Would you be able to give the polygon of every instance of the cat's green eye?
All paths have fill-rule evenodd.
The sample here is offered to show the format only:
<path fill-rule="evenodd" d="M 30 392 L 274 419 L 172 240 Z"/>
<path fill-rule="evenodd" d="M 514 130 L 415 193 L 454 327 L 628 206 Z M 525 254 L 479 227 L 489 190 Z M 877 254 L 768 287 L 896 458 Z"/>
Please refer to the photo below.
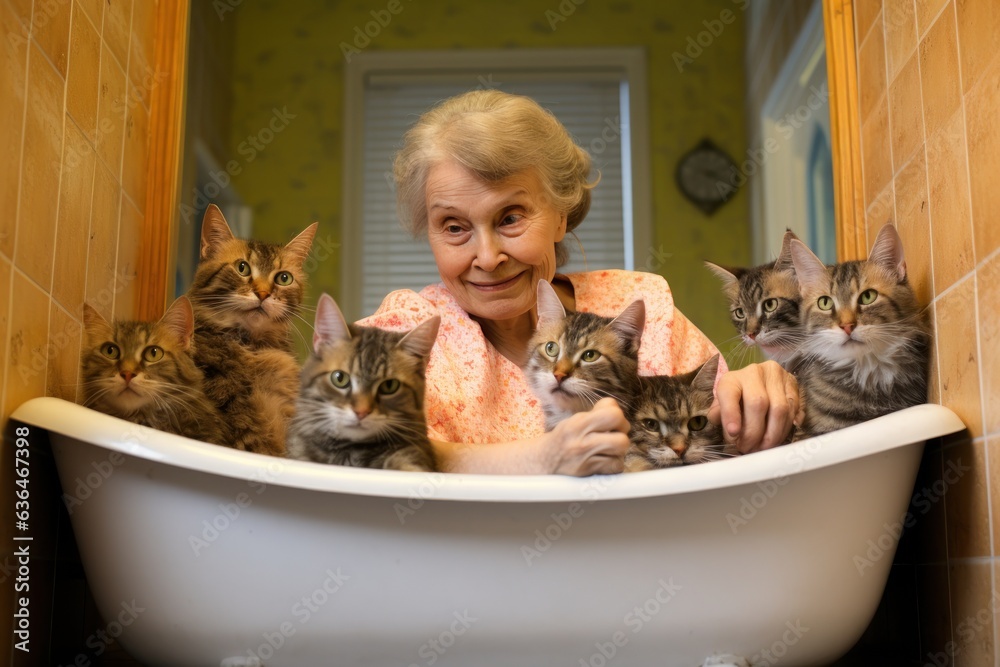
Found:
<path fill-rule="evenodd" d="M 290 273 L 286 271 L 282 271 L 275 275 L 275 283 L 280 286 L 287 286 L 293 283 L 293 277 Z"/>
<path fill-rule="evenodd" d="M 382 395 L 390 395 L 396 393 L 400 387 L 400 382 L 395 379 L 389 379 L 382 382 L 378 387 L 377 392 Z"/>
<path fill-rule="evenodd" d="M 550 341 L 544 345 L 544 350 L 547 356 L 554 358 L 558 356 L 559 352 L 559 345 L 555 342 Z"/>
<path fill-rule="evenodd" d="M 861 293 L 859 300 L 860 305 L 868 305 L 874 302 L 878 296 L 878 292 L 873 289 L 868 289 Z"/>
<path fill-rule="evenodd" d="M 658 433 L 660 430 L 658 421 L 654 419 L 643 419 L 641 423 L 644 428 L 649 431 Z"/>
<path fill-rule="evenodd" d="M 164 355 L 163 349 L 157 346 L 148 346 L 143 350 L 142 357 L 145 362 L 156 362 L 162 359 Z"/>
<path fill-rule="evenodd" d="M 817 301 L 818 308 L 822 311 L 828 311 L 832 309 L 833 305 L 833 301 L 831 297 L 827 296 L 821 296 Z"/>
<path fill-rule="evenodd" d="M 244 260 L 239 260 L 236 264 L 236 268 L 238 273 L 242 276 L 247 277 L 251 275 L 251 270 L 250 266 L 248 262 Z"/>
<path fill-rule="evenodd" d="M 772 312 L 777 309 L 778 304 L 778 300 L 774 298 L 770 298 L 763 301 L 763 308 L 764 312 L 768 313 Z"/>
<path fill-rule="evenodd" d="M 737 319 L 741 320 L 745 318 L 745 312 L 743 308 L 738 308 L 733 311 L 733 314 L 736 318 Z"/>
<path fill-rule="evenodd" d="M 118 346 L 112 343 L 106 343 L 101 346 L 100 351 L 102 355 L 111 360 L 117 360 L 120 356 L 120 350 Z"/>
<path fill-rule="evenodd" d="M 594 362 L 602 356 L 600 352 L 591 349 L 583 352 L 581 356 L 581 360 L 585 362 Z"/>
<path fill-rule="evenodd" d="M 700 415 L 692 418 L 688 421 L 688 427 L 689 431 L 699 431 L 703 429 L 707 426 L 708 421 L 706 417 Z"/>
<path fill-rule="evenodd" d="M 331 372 L 330 379 L 334 387 L 342 389 L 348 387 L 350 383 L 350 375 L 342 371 L 339 370 Z"/>

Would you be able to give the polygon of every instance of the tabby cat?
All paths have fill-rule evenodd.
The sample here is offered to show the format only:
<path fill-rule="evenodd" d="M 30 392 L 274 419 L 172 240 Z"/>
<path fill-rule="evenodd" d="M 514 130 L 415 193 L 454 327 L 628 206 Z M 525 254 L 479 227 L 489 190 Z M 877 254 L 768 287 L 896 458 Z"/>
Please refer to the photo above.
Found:
<path fill-rule="evenodd" d="M 827 267 L 800 241 L 791 241 L 791 253 L 803 298 L 802 317 L 806 338 L 801 349 L 801 358 L 792 366 L 804 398 L 805 420 L 795 436 L 796 440 L 828 432 L 874 418 L 901 409 L 926 402 L 928 375 L 930 336 L 926 311 L 920 308 L 908 282 L 902 244 L 893 224 L 886 224 L 879 232 L 867 260 L 845 262 Z"/>
<path fill-rule="evenodd" d="M 537 323 L 535 332 L 529 344 L 529 358 L 525 368 L 525 374 L 529 385 L 541 403 L 545 416 L 546 431 L 550 431 L 560 422 L 574 413 L 588 410 L 602 397 L 613 396 L 625 409 L 638 388 L 638 354 L 645 317 L 645 306 L 642 300 L 635 300 L 615 318 L 602 317 L 595 314 L 578 312 L 567 314 L 555 291 L 547 281 L 540 279 L 537 289 Z"/>
<path fill-rule="evenodd" d="M 220 210 L 211 204 L 204 216 L 201 238 L 201 259 L 189 291 L 195 314 L 195 360 L 205 373 L 205 392 L 228 422 L 230 445 L 241 450 L 280 456 L 284 454 L 287 422 L 293 416 L 298 387 L 299 366 L 292 353 L 290 337 L 292 319 L 297 316 L 303 298 L 306 278 L 303 265 L 309 253 L 317 225 L 313 223 L 284 247 L 234 237 Z"/>
<path fill-rule="evenodd" d="M 706 419 L 714 398 L 713 390 L 719 363 L 719 354 L 716 354 L 696 370 L 676 376 L 643 376 L 639 378 L 639 390 L 634 400 L 634 408 L 627 413 L 631 426 L 629 437 L 631 445 L 625 457 L 625 472 L 632 472 L 705 462 L 719 459 L 735 454 L 725 446 L 721 427 Z"/>
<path fill-rule="evenodd" d="M 431 471 L 435 469 L 434 455 L 428 437 L 423 403 L 427 360 L 437 335 L 440 319 L 436 315 L 405 334 L 347 324 L 333 299 L 324 293 L 317 304 L 313 350 L 302 371 L 302 384 L 296 413 L 289 430 L 288 457 L 338 465 L 416 471 Z"/>
<path fill-rule="evenodd" d="M 115 321 L 111 324 L 87 303 L 83 306 L 86 341 L 81 358 L 84 404 L 101 412 L 160 430 L 216 444 L 224 444 L 221 418 L 215 407 L 203 393 L 202 374 L 195 364 L 191 350 L 194 325 L 192 307 L 187 298 L 182 296 L 175 301 L 158 322 Z"/>
<path fill-rule="evenodd" d="M 801 299 L 791 259 L 790 242 L 798 239 L 790 230 L 784 236 L 781 252 L 775 262 L 750 268 L 725 268 L 710 262 L 704 262 L 723 282 L 723 288 L 730 301 L 730 318 L 748 348 L 756 345 L 770 358 L 785 366 L 790 362 L 802 340 L 799 314 Z"/>

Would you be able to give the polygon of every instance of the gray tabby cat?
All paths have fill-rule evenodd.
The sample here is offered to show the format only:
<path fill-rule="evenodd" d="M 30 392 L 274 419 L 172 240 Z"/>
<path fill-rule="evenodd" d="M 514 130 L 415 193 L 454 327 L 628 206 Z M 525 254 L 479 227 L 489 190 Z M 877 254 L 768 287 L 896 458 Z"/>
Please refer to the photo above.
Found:
<path fill-rule="evenodd" d="M 908 282 L 902 244 L 894 227 L 887 223 L 879 232 L 867 260 L 845 262 L 827 267 L 800 241 L 792 241 L 791 252 L 802 295 L 802 318 L 807 336 L 801 350 L 802 355 L 792 369 L 798 379 L 805 406 L 805 420 L 795 436 L 796 440 L 832 431 L 927 401 L 927 394 L 930 336 L 926 311 L 920 308 Z"/>
<path fill-rule="evenodd" d="M 303 265 L 309 253 L 317 224 L 312 224 L 285 246 L 235 238 L 219 209 L 210 204 L 204 218 L 201 237 L 201 258 L 189 294 L 195 310 L 196 362 L 205 374 L 205 392 L 225 417 L 229 428 L 229 445 L 241 450 L 279 456 L 284 455 L 287 423 L 293 415 L 298 388 L 299 365 L 293 355 L 290 337 L 292 319 L 298 314 L 303 298 L 306 278 Z"/>
<path fill-rule="evenodd" d="M 187 298 L 182 296 L 175 301 L 158 322 L 116 321 L 109 323 L 93 308 L 85 303 L 83 307 L 86 341 L 81 357 L 84 405 L 113 416 L 160 430 L 215 444 L 224 444 L 222 418 L 203 393 L 202 374 L 195 364 L 191 350 L 194 325 L 192 307 Z"/>
<path fill-rule="evenodd" d="M 704 264 L 723 281 L 724 290 L 730 301 L 730 317 L 747 348 L 756 345 L 770 358 L 785 366 L 791 361 L 802 340 L 802 330 L 800 324 L 800 310 L 801 298 L 792 263 L 789 244 L 798 238 L 790 230 L 784 236 L 781 252 L 775 262 L 749 268 L 726 268 L 710 262 Z"/>
<path fill-rule="evenodd" d="M 567 314 L 555 291 L 547 281 L 540 280 L 537 287 L 537 319 L 536 330 L 529 344 L 530 356 L 524 370 L 529 385 L 541 403 L 545 416 L 546 430 L 550 431 L 560 422 L 575 413 L 589 410 L 600 398 L 611 396 L 626 408 L 638 387 L 638 354 L 645 317 L 645 309 L 643 300 L 635 300 L 614 319 L 581 312 Z"/>
<path fill-rule="evenodd" d="M 640 387 L 628 416 L 631 426 L 629 437 L 631 445 L 625 457 L 625 472 L 632 472 L 705 462 L 732 456 L 736 453 L 725 445 L 721 427 L 708 420 L 707 416 L 714 399 L 714 385 L 718 369 L 720 355 L 716 354 L 695 371 L 675 376 L 641 376 L 638 382 Z"/>
<path fill-rule="evenodd" d="M 436 338 L 440 317 L 432 317 L 405 334 L 347 324 L 333 299 L 324 293 L 317 304 L 313 350 L 303 369 L 297 411 L 289 430 L 288 457 L 338 465 L 416 471 L 434 471 L 434 454 L 428 439 L 424 408 L 425 371 L 428 357 Z"/>

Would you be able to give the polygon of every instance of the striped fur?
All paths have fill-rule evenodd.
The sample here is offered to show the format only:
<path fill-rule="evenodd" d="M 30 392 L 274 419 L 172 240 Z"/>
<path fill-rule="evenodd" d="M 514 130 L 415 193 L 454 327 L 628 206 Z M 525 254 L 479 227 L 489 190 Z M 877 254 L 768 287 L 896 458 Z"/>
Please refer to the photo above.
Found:
<path fill-rule="evenodd" d="M 608 396 L 613 397 L 626 409 L 638 388 L 638 354 L 645 315 L 644 303 L 640 300 L 633 302 L 616 318 L 608 318 L 589 313 L 566 313 L 551 285 L 544 280 L 538 282 L 538 319 L 535 333 L 529 344 L 530 355 L 524 371 L 528 384 L 539 400 L 545 413 L 546 431 L 551 430 L 560 422 L 574 413 L 589 410 L 598 399 Z"/>
<path fill-rule="evenodd" d="M 425 368 L 440 322 L 438 317 L 431 318 L 408 333 L 396 333 L 368 327 L 348 326 L 332 298 L 324 294 L 318 302 L 313 352 L 303 369 L 296 414 L 289 428 L 288 457 L 338 465 L 416 471 L 435 470 L 434 454 L 428 439 L 424 410 Z"/>
<path fill-rule="evenodd" d="M 800 439 L 824 433 L 871 419 L 901 409 L 926 402 L 930 340 L 930 331 L 925 309 L 921 309 L 908 282 L 901 241 L 890 223 L 880 231 L 867 260 L 846 262 L 827 267 L 800 241 L 792 245 L 793 258 L 803 297 L 802 316 L 807 338 L 793 367 L 804 399 L 805 419 L 794 439 Z"/>
<path fill-rule="evenodd" d="M 224 444 L 221 416 L 203 392 L 203 377 L 192 356 L 193 315 L 190 303 L 185 297 L 179 297 L 158 322 L 116 321 L 109 323 L 93 308 L 84 303 L 86 340 L 81 357 L 84 405 L 110 415 L 160 430 L 215 444 Z"/>

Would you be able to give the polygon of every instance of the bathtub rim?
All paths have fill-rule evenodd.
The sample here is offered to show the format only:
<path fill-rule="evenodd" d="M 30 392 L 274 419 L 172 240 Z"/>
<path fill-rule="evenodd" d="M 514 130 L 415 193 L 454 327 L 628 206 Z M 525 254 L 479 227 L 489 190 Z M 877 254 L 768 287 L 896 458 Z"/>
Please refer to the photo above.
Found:
<path fill-rule="evenodd" d="M 10 419 L 105 449 L 153 462 L 256 483 L 314 491 L 417 500 L 504 502 L 588 502 L 681 494 L 776 480 L 912 445 L 921 445 L 928 439 L 948 435 L 966 429 L 964 424 L 950 409 L 933 403 L 916 406 L 829 434 L 737 458 L 698 465 L 619 475 L 602 475 L 581 478 L 558 475 L 510 475 L 454 473 L 416 473 L 343 467 L 267 456 L 222 447 L 136 425 L 56 397 L 38 397 L 25 402 L 12 413 Z"/>

